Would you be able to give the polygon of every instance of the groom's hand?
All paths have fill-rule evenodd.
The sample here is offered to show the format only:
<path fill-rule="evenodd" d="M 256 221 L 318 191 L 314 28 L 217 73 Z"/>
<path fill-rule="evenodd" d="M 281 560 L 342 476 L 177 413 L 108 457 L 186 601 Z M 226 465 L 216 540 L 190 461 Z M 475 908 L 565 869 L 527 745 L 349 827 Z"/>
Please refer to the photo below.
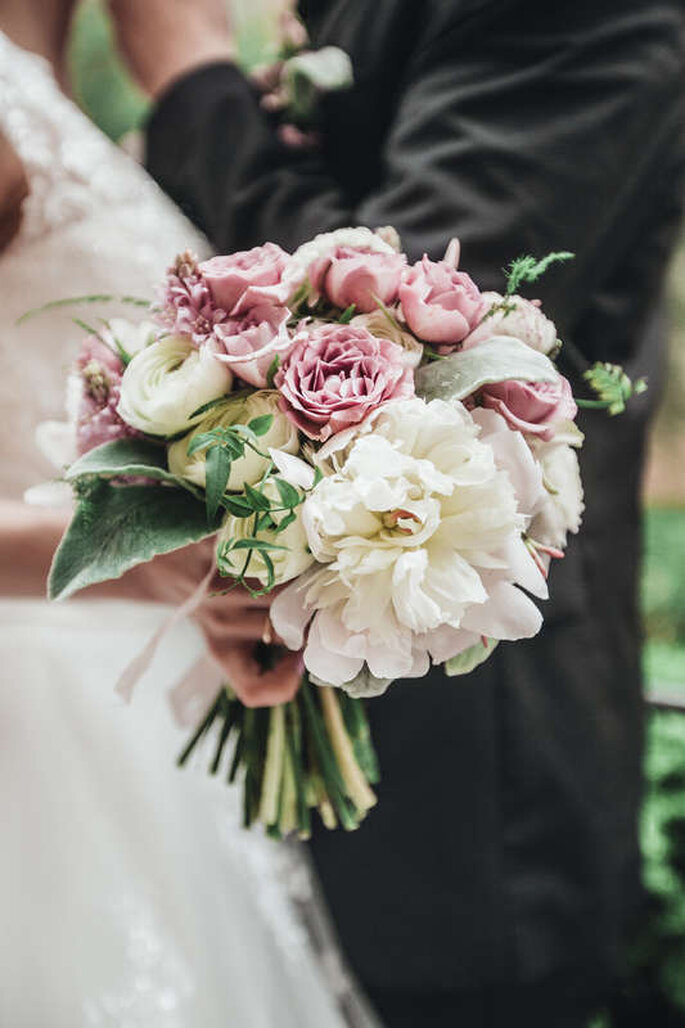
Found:
<path fill-rule="evenodd" d="M 229 22 L 225 0 L 108 0 L 116 31 L 119 49 L 133 76 L 143 91 L 154 98 L 159 97 L 175 80 L 203 65 L 217 61 L 235 59 L 235 43 Z"/>

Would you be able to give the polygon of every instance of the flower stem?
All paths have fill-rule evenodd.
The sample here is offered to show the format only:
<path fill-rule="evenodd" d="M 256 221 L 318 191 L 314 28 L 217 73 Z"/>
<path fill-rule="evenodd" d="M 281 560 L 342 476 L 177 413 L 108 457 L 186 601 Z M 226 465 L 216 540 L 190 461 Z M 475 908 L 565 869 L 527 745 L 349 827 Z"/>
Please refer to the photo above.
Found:
<path fill-rule="evenodd" d="M 324 719 L 333 748 L 348 794 L 360 812 L 365 813 L 375 805 L 377 800 L 357 762 L 351 740 L 345 726 L 340 708 L 333 689 L 327 685 L 319 688 Z"/>

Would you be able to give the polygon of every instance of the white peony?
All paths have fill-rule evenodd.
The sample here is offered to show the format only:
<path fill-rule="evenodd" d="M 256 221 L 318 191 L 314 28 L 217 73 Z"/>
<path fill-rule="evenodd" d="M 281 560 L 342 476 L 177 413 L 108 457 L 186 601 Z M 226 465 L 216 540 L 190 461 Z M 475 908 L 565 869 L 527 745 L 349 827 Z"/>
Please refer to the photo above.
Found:
<path fill-rule="evenodd" d="M 303 506 L 302 518 L 311 551 L 322 566 L 315 567 L 277 597 L 271 609 L 275 629 L 291 649 L 302 647 L 306 625 L 311 621 L 304 657 L 308 671 L 335 686 L 354 680 L 365 664 L 376 679 L 423 676 L 428 670 L 430 657 L 439 662 L 461 652 L 480 638 L 516 639 L 536 634 L 542 621 L 536 606 L 513 584 L 518 574 L 508 561 L 511 548 L 518 554 L 526 519 L 517 509 L 516 495 L 506 472 L 497 468 L 492 448 L 478 439 L 479 428 L 462 404 L 414 399 L 389 403 L 346 440 L 345 449 L 325 455 L 333 471 L 319 483 Z"/>
<path fill-rule="evenodd" d="M 528 532 L 532 539 L 545 546 L 562 549 L 566 546 L 568 532 L 576 534 L 580 528 L 584 506 L 584 496 L 578 458 L 575 448 L 581 446 L 583 439 L 582 433 L 570 421 L 550 442 L 544 443 L 536 441 L 532 444 L 533 450 L 541 466 L 545 490 L 545 494 L 536 511 Z"/>
<path fill-rule="evenodd" d="M 503 310 L 499 309 L 491 315 L 486 316 L 464 341 L 463 348 L 468 349 L 495 336 L 510 336 L 520 340 L 532 348 L 547 355 L 557 347 L 558 336 L 555 324 L 545 316 L 537 304 L 516 294 L 505 298 L 497 292 L 487 292 L 482 295 L 484 312 L 503 303 L 514 309 Z"/>
<path fill-rule="evenodd" d="M 171 335 L 162 338 L 138 352 L 127 366 L 122 379 L 118 413 L 131 426 L 148 434 L 168 437 L 186 430 L 198 422 L 201 416 L 192 417 L 193 413 L 204 404 L 227 393 L 231 389 L 232 373 L 225 366 L 215 359 L 209 349 L 196 350 L 188 336 Z"/>
<path fill-rule="evenodd" d="M 274 585 L 280 585 L 302 575 L 314 561 L 308 545 L 300 514 L 301 508 L 296 508 L 298 516 L 280 532 L 262 528 L 256 533 L 259 539 L 285 548 L 277 550 L 269 550 L 268 555 L 273 565 L 275 576 Z M 218 537 L 219 546 L 229 540 L 238 540 L 253 536 L 254 518 L 238 518 L 230 515 L 226 518 Z M 247 577 L 256 579 L 265 587 L 268 582 L 268 567 L 260 551 L 254 549 L 250 554 L 248 566 L 244 573 Z M 229 551 L 225 558 L 236 574 L 244 570 L 247 550 Z M 276 505 L 281 505 L 277 488 L 272 480 L 267 480 L 262 490 L 263 494 Z M 271 515 L 277 525 L 286 515 L 284 511 Z"/>
<path fill-rule="evenodd" d="M 298 449 L 298 430 L 278 408 L 279 394 L 273 390 L 265 390 L 247 394 L 230 396 L 209 410 L 190 433 L 168 447 L 168 463 L 170 472 L 203 488 L 205 484 L 205 472 L 206 450 L 202 450 L 188 457 L 188 446 L 195 437 L 216 428 L 240 424 L 247 425 L 250 420 L 263 415 L 270 415 L 274 418 L 271 427 L 258 441 L 258 449 L 266 455 L 272 449 L 294 454 Z M 244 489 L 245 484 L 253 485 L 261 479 L 269 467 L 270 457 L 261 455 L 246 446 L 244 456 L 233 461 L 227 487 L 228 491 L 236 492 Z"/>
<path fill-rule="evenodd" d="M 394 342 L 402 348 L 406 365 L 411 368 L 417 368 L 422 359 L 424 348 L 422 343 L 411 333 L 407 330 L 402 328 L 391 311 L 386 312 L 377 308 L 375 311 L 355 316 L 350 322 L 351 326 L 364 328 L 376 337 Z"/>

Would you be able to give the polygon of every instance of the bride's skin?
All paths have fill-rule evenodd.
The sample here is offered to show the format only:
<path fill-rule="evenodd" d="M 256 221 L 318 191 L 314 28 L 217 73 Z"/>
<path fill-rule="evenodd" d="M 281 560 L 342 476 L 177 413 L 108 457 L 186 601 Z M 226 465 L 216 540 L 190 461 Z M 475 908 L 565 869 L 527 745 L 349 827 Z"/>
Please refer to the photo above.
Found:
<path fill-rule="evenodd" d="M 297 691 L 302 669 L 299 654 L 287 653 L 274 671 L 263 672 L 254 659 L 254 644 L 263 638 L 270 601 L 268 597 L 252 597 L 242 588 L 223 596 L 208 596 L 194 615 L 205 637 L 209 650 L 221 665 L 237 694 L 248 706 L 261 706 L 288 701 Z M 0 596 L 44 597 L 47 577 L 53 555 L 68 524 L 69 512 L 30 506 L 13 500 L 0 500 Z M 120 579 L 83 590 L 79 598 L 130 600 L 178 605 L 188 598 L 205 575 L 212 559 L 213 542 L 205 541 L 154 559 L 131 570 Z M 216 578 L 209 589 L 226 589 L 226 581 Z"/>
<path fill-rule="evenodd" d="M 55 75 L 62 88 L 66 88 L 67 82 L 65 54 L 68 34 L 75 0 L 0 0 L 0 29 L 18 45 L 47 59 L 53 66 Z"/>
<path fill-rule="evenodd" d="M 248 706 L 263 706 L 286 702 L 296 694 L 301 675 L 301 657 L 288 652 L 273 670 L 264 673 L 254 658 L 254 644 L 264 636 L 270 599 L 264 597 L 255 599 L 244 589 L 236 589 L 227 595 L 206 598 L 194 615 L 206 639 L 208 649 L 223 668 L 236 693 Z M 0 596 L 44 597 L 50 563 L 70 518 L 67 512 L 28 506 L 17 500 L 0 499 Z M 83 598 L 103 598 L 178 604 L 190 596 L 206 574 L 212 558 L 212 543 L 208 541 L 157 558 L 132 570 L 117 580 L 82 591 Z M 63 45 L 72 5 L 49 0 L 41 0 L 40 5 L 24 0 L 0 0 L 0 28 L 23 46 L 52 60 L 54 48 Z M 21 221 L 21 206 L 28 189 L 21 162 L 5 137 L 0 134 L 0 255 L 15 236 Z M 225 582 L 216 583 L 216 588 L 225 588 Z M 61 61 L 62 48 L 55 59 Z"/>

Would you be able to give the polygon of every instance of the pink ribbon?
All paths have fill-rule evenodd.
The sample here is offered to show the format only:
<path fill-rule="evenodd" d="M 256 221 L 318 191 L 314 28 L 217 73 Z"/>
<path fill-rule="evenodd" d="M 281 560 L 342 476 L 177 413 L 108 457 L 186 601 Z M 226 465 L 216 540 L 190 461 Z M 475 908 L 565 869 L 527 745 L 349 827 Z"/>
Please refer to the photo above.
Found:
<path fill-rule="evenodd" d="M 204 600 L 216 569 L 214 560 L 208 572 L 190 596 L 177 608 L 164 621 L 154 633 L 144 648 L 130 663 L 123 672 L 115 687 L 115 691 L 126 703 L 130 702 L 136 685 L 149 667 L 160 643 L 166 634 L 181 620 L 192 615 Z"/>

